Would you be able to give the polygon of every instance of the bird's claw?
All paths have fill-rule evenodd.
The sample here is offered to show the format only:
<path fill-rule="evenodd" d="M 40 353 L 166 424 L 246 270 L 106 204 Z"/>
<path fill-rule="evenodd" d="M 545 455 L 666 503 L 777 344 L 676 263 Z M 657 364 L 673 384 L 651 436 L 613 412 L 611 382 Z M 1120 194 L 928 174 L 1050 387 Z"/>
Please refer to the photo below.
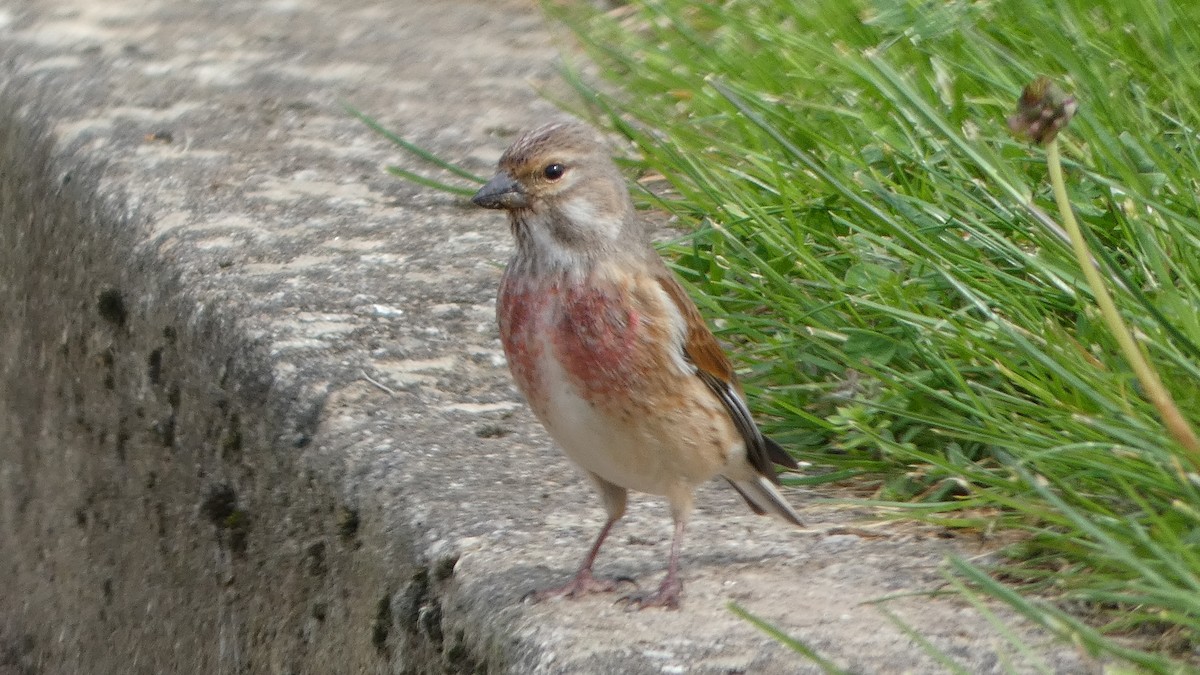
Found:
<path fill-rule="evenodd" d="M 614 603 L 626 606 L 630 611 L 658 607 L 670 610 L 679 610 L 682 592 L 682 583 L 678 579 L 668 578 L 662 583 L 657 591 L 651 594 L 629 594 L 621 597 Z"/>

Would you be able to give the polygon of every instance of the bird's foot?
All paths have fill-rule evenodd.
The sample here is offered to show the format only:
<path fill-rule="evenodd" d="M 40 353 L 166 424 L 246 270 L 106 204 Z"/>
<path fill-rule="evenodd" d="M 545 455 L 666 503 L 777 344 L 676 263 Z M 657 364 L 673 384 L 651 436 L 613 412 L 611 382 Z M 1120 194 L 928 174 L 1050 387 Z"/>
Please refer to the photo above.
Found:
<path fill-rule="evenodd" d="M 535 603 L 552 598 L 563 597 L 570 599 L 576 599 L 591 594 L 616 592 L 622 584 L 632 584 L 636 589 L 636 581 L 630 577 L 598 578 L 593 575 L 590 569 L 582 569 L 569 582 L 561 586 L 530 592 L 522 599 Z"/>
<path fill-rule="evenodd" d="M 629 609 L 636 610 L 658 607 L 670 610 L 679 610 L 683 585 L 677 576 L 669 575 L 664 580 L 657 591 L 651 594 L 632 594 L 622 597 L 618 602 L 625 604 Z"/>

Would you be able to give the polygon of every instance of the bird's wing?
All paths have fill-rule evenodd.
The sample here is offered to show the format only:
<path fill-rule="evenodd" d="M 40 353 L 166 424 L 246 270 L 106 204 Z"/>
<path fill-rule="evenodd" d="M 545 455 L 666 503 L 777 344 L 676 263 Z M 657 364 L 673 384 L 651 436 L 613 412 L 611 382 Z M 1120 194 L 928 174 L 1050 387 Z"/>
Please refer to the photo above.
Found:
<path fill-rule="evenodd" d="M 796 470 L 800 466 L 776 443 L 763 435 L 754 421 L 744 399 L 731 364 L 721 347 L 705 323 L 699 311 L 676 277 L 664 265 L 657 277 L 657 281 L 678 310 L 686 325 L 683 348 L 685 358 L 695 366 L 697 375 L 717 397 L 726 409 L 745 443 L 748 460 L 763 475 L 779 483 L 772 462 Z"/>

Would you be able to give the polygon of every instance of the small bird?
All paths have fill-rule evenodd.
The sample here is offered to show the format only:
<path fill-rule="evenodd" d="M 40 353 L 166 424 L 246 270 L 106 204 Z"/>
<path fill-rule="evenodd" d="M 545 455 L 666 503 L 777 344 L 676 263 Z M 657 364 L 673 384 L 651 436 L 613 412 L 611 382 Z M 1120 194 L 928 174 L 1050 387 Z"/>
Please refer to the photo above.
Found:
<path fill-rule="evenodd" d="M 773 463 L 795 470 L 800 467 L 779 445 L 763 436 L 752 418 L 731 365 L 694 304 L 651 243 L 649 226 L 636 215 L 625 181 L 595 132 L 577 122 L 549 124 L 523 134 L 500 156 L 497 173 L 471 199 L 479 207 L 506 210 L 517 247 L 501 279 L 497 308 L 500 336 L 515 383 L 549 434 L 594 483 L 606 506 L 607 520 L 574 577 L 566 585 L 534 593 L 536 600 L 617 590 L 617 581 L 593 577 L 593 565 L 603 542 L 625 511 L 628 489 L 667 497 L 675 528 L 666 576 L 656 593 L 630 599 L 636 606 L 678 609 L 683 586 L 678 573 L 680 549 L 697 485 L 722 475 L 758 514 L 770 513 L 800 527 L 800 517 L 780 494 Z"/>

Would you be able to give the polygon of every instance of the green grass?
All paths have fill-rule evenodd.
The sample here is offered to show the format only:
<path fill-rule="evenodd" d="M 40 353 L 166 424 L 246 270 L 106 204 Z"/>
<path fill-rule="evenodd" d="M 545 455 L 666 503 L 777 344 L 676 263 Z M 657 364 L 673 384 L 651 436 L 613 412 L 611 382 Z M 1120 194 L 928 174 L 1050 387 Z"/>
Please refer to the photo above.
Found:
<path fill-rule="evenodd" d="M 709 317 L 720 317 L 721 337 L 735 345 L 759 413 L 777 439 L 836 478 L 876 489 L 876 498 L 910 504 L 909 515 L 957 527 L 1014 528 L 1027 534 L 987 571 L 956 561 L 960 579 L 1088 650 L 1160 673 L 1200 667 L 1200 481 L 1194 456 L 1167 431 L 1105 322 L 1068 242 L 1052 197 L 1043 150 L 1012 137 L 1005 124 L 1023 87 L 1039 74 L 1051 75 L 1080 101 L 1079 113 L 1061 137 L 1069 197 L 1120 314 L 1193 429 L 1200 423 L 1200 3 L 1141 0 L 974 1 L 804 0 L 698 2 L 640 0 L 603 14 L 577 2 L 547 9 L 570 26 L 610 83 L 600 90 L 575 77 L 587 114 L 632 140 L 639 153 L 631 168 L 663 175 L 670 189 L 640 195 L 645 203 L 671 212 L 695 232 L 670 252 Z"/>

